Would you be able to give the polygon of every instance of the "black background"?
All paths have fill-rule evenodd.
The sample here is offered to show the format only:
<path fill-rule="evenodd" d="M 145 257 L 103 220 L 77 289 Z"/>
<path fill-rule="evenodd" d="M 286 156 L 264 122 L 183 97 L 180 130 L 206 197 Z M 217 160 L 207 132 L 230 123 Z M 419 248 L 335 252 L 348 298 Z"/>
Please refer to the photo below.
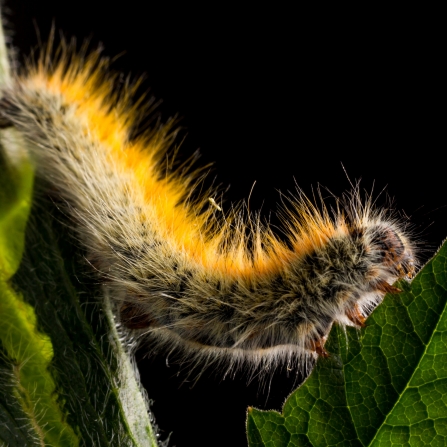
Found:
<path fill-rule="evenodd" d="M 319 183 L 337 195 L 350 188 L 343 166 L 352 181 L 360 179 L 364 189 L 374 191 L 380 205 L 385 203 L 387 194 L 393 198 L 395 207 L 409 217 L 421 248 L 420 259 L 427 260 L 440 245 L 447 232 L 445 228 L 447 205 L 444 183 L 445 125 L 445 94 L 440 80 L 445 78 L 443 50 L 434 19 L 437 12 L 424 16 L 422 11 L 339 11 L 317 10 L 312 12 L 281 7 L 255 8 L 221 5 L 198 7 L 129 0 L 115 7 L 111 2 L 91 1 L 64 2 L 8 0 L 4 8 L 13 45 L 18 49 L 19 64 L 38 42 L 38 32 L 44 42 L 53 23 L 68 38 L 75 36 L 79 43 L 88 38 L 93 49 L 103 44 L 105 57 L 121 56 L 113 62 L 113 69 L 136 77 L 146 75 L 141 88 L 163 101 L 155 113 L 164 121 L 177 114 L 183 129 L 179 141 L 186 136 L 179 155 L 182 161 L 200 147 L 200 164 L 215 162 L 207 180 L 226 187 L 224 207 L 248 197 L 254 183 L 249 205 L 252 210 L 261 209 L 264 217 L 277 226 L 275 215 L 280 192 L 294 191 L 297 183 L 308 195 Z M 152 407 L 163 438 L 173 431 L 170 446 L 245 446 L 245 413 L 248 405 L 280 409 L 296 378 L 278 374 L 273 380 L 269 391 L 255 380 L 248 385 L 243 375 L 221 381 L 218 371 L 207 372 L 194 384 L 186 379 L 186 373 L 174 364 L 167 365 L 163 355 L 148 359 L 139 354 L 142 380 L 154 402 Z"/>

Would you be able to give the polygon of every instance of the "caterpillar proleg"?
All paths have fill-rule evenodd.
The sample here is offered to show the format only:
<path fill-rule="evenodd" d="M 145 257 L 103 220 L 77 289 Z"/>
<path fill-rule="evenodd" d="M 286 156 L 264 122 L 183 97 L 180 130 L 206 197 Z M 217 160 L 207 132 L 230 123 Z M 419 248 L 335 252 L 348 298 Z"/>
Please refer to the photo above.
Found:
<path fill-rule="evenodd" d="M 380 303 L 386 293 L 399 293 L 393 284 L 396 280 L 413 276 L 415 269 L 415 249 L 402 222 L 385 210 L 376 209 L 370 196 L 362 200 L 358 186 L 339 200 L 335 209 L 315 205 L 302 194 L 290 200 L 284 218 L 288 239 L 285 243 L 255 215 L 246 217 L 238 210 L 225 214 L 211 192 L 191 200 L 196 176 L 184 167 L 173 172 L 166 169 L 166 154 L 172 144 L 174 133 L 170 125 L 148 131 L 142 136 L 132 139 L 132 130 L 144 109 L 133 98 L 135 87 L 116 95 L 114 77 L 106 74 L 107 66 L 98 53 L 77 56 L 64 47 L 53 61 L 49 49 L 1 92 L 0 121 L 2 126 L 14 126 L 25 138 L 39 175 L 52 185 L 52 194 L 62 198 L 79 239 L 104 286 L 118 309 L 118 319 L 126 328 L 149 338 L 149 344 L 182 351 L 186 360 L 203 365 L 222 364 L 222 372 L 237 368 L 272 372 L 280 363 L 302 370 L 317 357 L 327 355 L 324 345 L 333 323 L 361 328 L 371 311 Z"/>

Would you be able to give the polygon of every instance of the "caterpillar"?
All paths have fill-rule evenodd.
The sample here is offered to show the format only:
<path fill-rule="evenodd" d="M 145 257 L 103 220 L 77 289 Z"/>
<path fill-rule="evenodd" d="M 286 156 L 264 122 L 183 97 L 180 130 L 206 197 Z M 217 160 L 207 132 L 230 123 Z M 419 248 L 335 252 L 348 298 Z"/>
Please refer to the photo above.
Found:
<path fill-rule="evenodd" d="M 397 279 L 411 279 L 416 268 L 415 246 L 403 221 L 385 209 L 378 209 L 369 195 L 362 199 L 358 185 L 339 199 L 334 209 L 314 204 L 301 193 L 291 199 L 283 217 L 288 240 L 282 241 L 257 214 L 245 213 L 242 205 L 225 214 L 215 199 L 216 191 L 208 191 L 197 198 L 194 194 L 198 173 L 187 164 L 173 170 L 167 161 L 175 136 L 174 125 L 166 124 L 134 138 L 133 130 L 146 110 L 141 100 L 135 100 L 136 84 L 126 86 L 117 92 L 115 76 L 108 71 L 108 65 L 98 52 L 77 54 L 64 44 L 53 58 L 51 48 L 43 51 L 37 62 L 28 64 L 23 73 L 17 73 L 0 93 L 0 127 L 14 126 L 23 136 L 39 176 L 51 185 L 51 194 L 61 198 L 78 238 L 106 291 L 116 305 L 118 322 L 157 348 L 182 351 L 184 360 L 204 366 L 216 363 L 223 372 L 239 369 L 264 372 L 272 371 L 280 364 L 303 371 L 318 357 L 326 357 L 325 343 L 332 325 L 363 327 L 367 318 L 387 293 L 400 293 L 393 285 Z"/>

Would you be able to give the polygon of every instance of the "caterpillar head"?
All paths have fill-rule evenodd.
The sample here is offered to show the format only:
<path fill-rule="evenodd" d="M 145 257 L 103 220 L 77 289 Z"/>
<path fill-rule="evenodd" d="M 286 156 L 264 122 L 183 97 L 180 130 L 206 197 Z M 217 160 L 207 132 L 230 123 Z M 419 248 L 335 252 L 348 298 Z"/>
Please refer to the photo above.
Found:
<path fill-rule="evenodd" d="M 354 291 L 344 303 L 344 314 L 355 327 L 363 327 L 367 317 L 382 300 L 387 293 L 398 294 L 402 290 L 392 285 L 397 281 L 403 279 L 409 280 L 414 276 L 416 268 L 416 262 L 414 254 L 414 247 L 400 229 L 391 221 L 381 221 L 367 225 L 361 231 L 353 232 L 358 239 L 363 255 L 358 256 L 362 259 L 359 263 L 364 269 L 363 286 L 359 288 L 360 292 Z"/>
<path fill-rule="evenodd" d="M 391 285 L 399 279 L 410 279 L 414 276 L 416 268 L 415 263 L 414 248 L 403 233 L 391 222 L 384 221 L 374 225 L 367 229 L 364 240 L 365 248 L 367 259 L 370 264 L 368 274 L 369 278 L 370 288 L 383 294 L 388 293 L 398 293 L 401 291 Z"/>
<path fill-rule="evenodd" d="M 414 251 L 406 237 L 399 231 L 391 225 L 384 223 L 372 229 L 372 235 L 370 243 L 370 249 L 376 261 L 384 267 L 395 280 L 404 278 L 411 279 L 415 273 L 415 259 L 412 251 Z"/>

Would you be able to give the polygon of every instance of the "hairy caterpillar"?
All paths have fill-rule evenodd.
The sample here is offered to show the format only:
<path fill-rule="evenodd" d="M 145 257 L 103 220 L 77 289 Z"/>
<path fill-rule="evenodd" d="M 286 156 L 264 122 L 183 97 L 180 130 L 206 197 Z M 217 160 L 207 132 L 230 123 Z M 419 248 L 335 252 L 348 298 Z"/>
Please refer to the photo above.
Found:
<path fill-rule="evenodd" d="M 56 62 L 52 62 L 49 50 L 23 75 L 19 75 L 1 92 L 0 125 L 16 127 L 24 136 L 40 175 L 52 184 L 53 192 L 65 201 L 80 240 L 110 295 L 117 305 L 121 322 L 130 329 L 149 336 L 152 343 L 170 349 L 179 347 L 188 359 L 206 364 L 224 361 L 228 369 L 242 366 L 263 371 L 272 370 L 279 362 L 305 369 L 308 361 L 327 354 L 324 344 L 333 323 L 361 327 L 369 314 L 387 292 L 398 293 L 392 285 L 398 278 L 412 277 L 415 267 L 414 248 L 402 224 L 384 211 L 375 209 L 369 197 L 363 203 L 357 187 L 340 202 L 333 213 L 323 206 L 321 211 L 303 196 L 290 202 L 291 210 L 286 212 L 289 241 L 284 243 L 254 215 L 246 222 L 239 211 L 223 218 L 212 193 L 191 200 L 195 176 L 179 169 L 171 174 L 165 167 L 165 154 L 172 142 L 170 125 L 136 138 L 129 137 L 142 109 L 132 102 L 134 87 L 115 95 L 114 79 L 105 75 L 106 65 L 96 53 L 88 57 L 75 55 L 63 48 Z"/>

